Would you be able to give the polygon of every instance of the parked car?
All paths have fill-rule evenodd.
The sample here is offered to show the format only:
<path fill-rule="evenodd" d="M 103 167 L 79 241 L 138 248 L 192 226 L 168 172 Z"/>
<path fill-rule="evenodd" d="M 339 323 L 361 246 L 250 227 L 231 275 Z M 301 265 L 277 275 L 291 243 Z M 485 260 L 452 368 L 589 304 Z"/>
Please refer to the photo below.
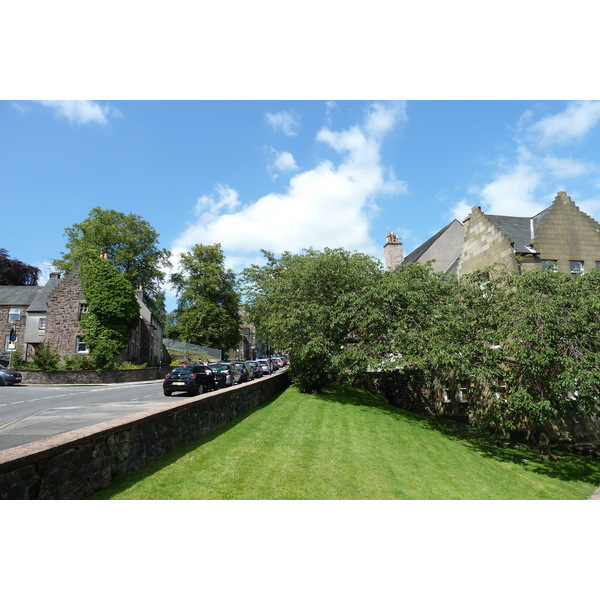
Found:
<path fill-rule="evenodd" d="M 184 391 L 191 395 L 201 394 L 205 391 L 215 390 L 217 387 L 214 374 L 211 369 L 202 365 L 182 365 L 174 367 L 169 373 L 167 373 L 163 382 L 163 391 L 165 396 L 171 396 L 172 393 L 178 391 Z"/>
<path fill-rule="evenodd" d="M 244 362 L 236 362 L 235 365 L 239 368 L 242 375 L 242 382 L 247 382 L 254 379 L 254 371 Z"/>
<path fill-rule="evenodd" d="M 9 369 L 8 367 L 4 367 L 0 366 L 0 385 L 12 385 L 21 383 L 22 379 L 21 373 L 13 369 Z"/>
<path fill-rule="evenodd" d="M 235 363 L 216 363 L 210 365 L 210 369 L 214 372 L 217 385 L 221 388 L 229 387 L 235 384 L 241 383 L 242 375 L 239 369 Z"/>
<path fill-rule="evenodd" d="M 271 364 L 268 359 L 260 359 L 257 361 L 260 367 L 263 374 L 264 375 L 270 375 L 272 372 L 272 368 Z"/>
<path fill-rule="evenodd" d="M 284 367 L 285 365 L 284 361 L 281 357 L 277 356 L 275 357 L 273 357 L 273 361 L 280 369 Z"/>
<path fill-rule="evenodd" d="M 263 370 L 262 370 L 260 365 L 259 365 L 258 361 L 246 361 L 246 363 L 252 370 L 254 374 L 254 378 L 258 378 L 263 376 Z"/>

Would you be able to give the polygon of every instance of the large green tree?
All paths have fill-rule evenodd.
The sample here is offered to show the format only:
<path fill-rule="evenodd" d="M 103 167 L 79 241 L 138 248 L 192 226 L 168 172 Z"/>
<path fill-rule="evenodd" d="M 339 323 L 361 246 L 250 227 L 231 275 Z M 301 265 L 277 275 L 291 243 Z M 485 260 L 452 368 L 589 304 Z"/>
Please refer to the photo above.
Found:
<path fill-rule="evenodd" d="M 337 249 L 315 250 L 311 248 L 297 254 L 285 253 L 278 259 L 265 251 L 266 266 L 253 265 L 244 271 L 243 279 L 249 317 L 256 325 L 262 337 L 269 336 L 272 346 L 281 351 L 291 349 L 291 374 L 294 381 L 302 391 L 318 391 L 330 382 L 342 377 L 349 379 L 365 371 L 372 357 L 368 340 L 373 334 L 369 327 L 369 309 L 364 300 L 365 291 L 377 284 L 382 272 L 380 262 L 364 254 Z"/>
<path fill-rule="evenodd" d="M 220 349 L 225 353 L 241 340 L 239 307 L 240 303 L 240 295 L 237 290 L 235 273 L 224 266 L 224 256 L 220 244 L 210 245 L 197 244 L 188 252 L 183 253 L 180 258 L 178 271 L 171 276 L 171 282 L 178 296 L 178 304 L 175 312 L 179 339 L 192 343 Z"/>
<path fill-rule="evenodd" d="M 165 278 L 163 270 L 170 266 L 170 252 L 159 247 L 157 231 L 145 220 L 136 214 L 127 214 L 110 209 L 94 207 L 83 221 L 65 229 L 67 251 L 62 254 L 62 258 L 54 261 L 54 265 L 63 273 L 69 272 L 75 264 L 81 263 L 88 251 L 105 254 L 109 261 L 134 287 L 142 286 L 145 300 L 152 309 L 164 312 L 164 295 L 160 288 Z"/>

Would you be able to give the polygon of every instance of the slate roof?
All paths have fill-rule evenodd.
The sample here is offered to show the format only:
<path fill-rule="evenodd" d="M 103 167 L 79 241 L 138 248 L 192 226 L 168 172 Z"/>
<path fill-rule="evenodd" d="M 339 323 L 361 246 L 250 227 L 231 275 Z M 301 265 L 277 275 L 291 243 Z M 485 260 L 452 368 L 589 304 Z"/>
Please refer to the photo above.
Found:
<path fill-rule="evenodd" d="M 30 305 L 28 309 L 29 312 L 47 312 L 47 302 L 49 293 L 55 288 L 58 283 L 60 283 L 61 279 L 55 278 L 50 278 L 47 282 L 40 290 Z"/>
<path fill-rule="evenodd" d="M 533 217 L 517 217 L 493 215 L 485 215 L 488 219 L 510 238 L 513 243 L 515 252 L 520 253 L 535 254 L 536 252 L 532 245 L 532 242 L 538 229 L 550 208 L 550 206 Z"/>
<path fill-rule="evenodd" d="M 12 286 L 0 285 L 0 305 L 5 306 L 29 306 L 34 300 L 36 296 L 43 288 L 39 286 Z"/>

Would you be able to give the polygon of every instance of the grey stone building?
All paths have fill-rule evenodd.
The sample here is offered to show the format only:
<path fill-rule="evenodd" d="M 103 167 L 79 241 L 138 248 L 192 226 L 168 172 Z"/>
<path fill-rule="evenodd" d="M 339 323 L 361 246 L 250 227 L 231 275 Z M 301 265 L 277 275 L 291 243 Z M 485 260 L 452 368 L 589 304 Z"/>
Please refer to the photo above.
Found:
<path fill-rule="evenodd" d="M 40 343 L 44 342 L 62 356 L 89 354 L 79 322 L 81 314 L 88 309 L 79 277 L 79 268 L 75 267 L 66 277 L 62 278 L 56 273 L 51 274 L 47 283 L 43 286 L 0 286 L 0 332 L 4 345 L 3 353 L 8 350 L 10 329 L 15 326 L 17 334 L 17 345 L 25 359 L 32 356 Z M 162 358 L 163 348 L 162 334 L 164 325 L 143 302 L 143 290 L 136 290 L 136 296 L 140 309 L 140 321 L 133 333 L 130 342 L 119 358 L 122 361 L 134 359 L 152 364 L 156 363 Z"/>

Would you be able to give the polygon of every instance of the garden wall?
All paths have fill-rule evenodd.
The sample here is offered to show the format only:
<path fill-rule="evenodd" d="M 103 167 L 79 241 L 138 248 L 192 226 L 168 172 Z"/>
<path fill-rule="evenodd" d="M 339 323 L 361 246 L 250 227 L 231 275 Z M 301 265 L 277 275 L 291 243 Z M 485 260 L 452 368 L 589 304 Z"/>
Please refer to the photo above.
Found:
<path fill-rule="evenodd" d="M 285 371 L 255 381 L 184 400 L 179 400 L 160 407 L 55 436 L 47 439 L 0 452 L 0 499 L 81 499 L 109 485 L 117 475 L 142 468 L 172 451 L 198 439 L 249 410 L 275 398 L 289 386 L 289 374 Z"/>
<path fill-rule="evenodd" d="M 170 370 L 170 366 L 162 366 L 161 368 L 155 367 L 141 369 L 123 370 L 114 370 L 98 371 L 92 370 L 70 371 L 36 371 L 19 368 L 23 378 L 22 382 L 29 384 L 49 384 L 58 385 L 77 384 L 81 385 L 90 384 L 122 383 L 160 379 Z"/>

